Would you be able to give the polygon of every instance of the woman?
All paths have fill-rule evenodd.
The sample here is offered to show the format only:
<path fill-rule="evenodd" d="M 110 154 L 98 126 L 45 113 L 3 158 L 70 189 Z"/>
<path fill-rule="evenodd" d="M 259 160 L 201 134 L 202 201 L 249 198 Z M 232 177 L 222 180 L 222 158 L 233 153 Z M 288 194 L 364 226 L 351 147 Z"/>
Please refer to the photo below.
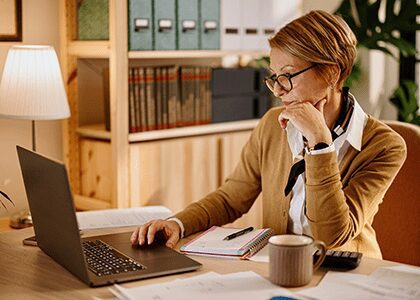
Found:
<path fill-rule="evenodd" d="M 406 154 L 405 144 L 401 137 L 381 122 L 365 114 L 356 100 L 343 85 L 351 70 L 356 57 L 356 38 L 342 18 L 320 11 L 313 11 L 287 24 L 270 41 L 270 68 L 273 74 L 265 82 L 275 96 L 281 98 L 284 107 L 270 109 L 252 133 L 242 152 L 239 164 L 221 187 L 201 200 L 190 205 L 169 220 L 154 220 L 140 227 L 132 235 L 130 242 L 143 244 L 152 242 L 157 231 L 163 231 L 167 238 L 167 246 L 174 247 L 179 238 L 213 226 L 230 223 L 248 211 L 261 191 L 263 198 L 263 226 L 273 228 L 276 234 L 289 233 L 309 235 L 324 242 L 329 249 L 363 252 L 366 256 L 381 258 L 381 253 L 371 224 L 384 195 L 404 161 Z"/>

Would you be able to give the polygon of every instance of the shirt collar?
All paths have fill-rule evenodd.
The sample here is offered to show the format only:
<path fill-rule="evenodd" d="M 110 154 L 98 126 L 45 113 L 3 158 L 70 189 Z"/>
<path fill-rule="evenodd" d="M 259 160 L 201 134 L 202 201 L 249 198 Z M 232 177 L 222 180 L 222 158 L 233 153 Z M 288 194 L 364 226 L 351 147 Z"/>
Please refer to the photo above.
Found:
<path fill-rule="evenodd" d="M 367 114 L 363 110 L 353 95 L 349 93 L 349 97 L 351 97 L 354 101 L 354 108 L 353 113 L 351 117 L 349 125 L 346 131 L 344 134 L 335 140 L 338 142 L 337 148 L 340 148 L 345 141 L 348 141 L 352 147 L 359 151 L 361 151 L 362 140 L 364 128 L 366 124 L 368 119 Z"/>
<path fill-rule="evenodd" d="M 349 93 L 349 97 L 351 97 L 354 101 L 354 109 L 348 126 L 346 131 L 334 141 L 336 151 L 338 152 L 346 140 L 348 141 L 352 147 L 361 152 L 361 148 L 363 132 L 365 126 L 368 118 L 366 114 L 358 103 L 356 99 L 353 95 Z M 304 148 L 303 137 L 301 133 L 295 128 L 291 122 L 288 122 L 286 129 L 289 147 L 293 155 L 293 158 L 295 158 L 301 153 Z"/>

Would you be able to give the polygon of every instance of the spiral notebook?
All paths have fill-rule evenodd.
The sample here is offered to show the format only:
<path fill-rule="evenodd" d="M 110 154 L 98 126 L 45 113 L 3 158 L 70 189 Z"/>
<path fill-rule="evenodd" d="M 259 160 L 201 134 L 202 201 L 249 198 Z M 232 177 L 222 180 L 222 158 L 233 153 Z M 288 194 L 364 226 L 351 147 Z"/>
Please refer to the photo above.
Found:
<path fill-rule="evenodd" d="M 232 258 L 247 259 L 256 253 L 268 243 L 268 240 L 273 233 L 272 229 L 255 229 L 252 231 L 230 240 L 224 240 L 225 237 L 242 229 L 230 228 L 214 226 L 209 229 L 180 248 L 181 251 L 187 254 L 198 255 L 223 257 L 226 258 Z"/>

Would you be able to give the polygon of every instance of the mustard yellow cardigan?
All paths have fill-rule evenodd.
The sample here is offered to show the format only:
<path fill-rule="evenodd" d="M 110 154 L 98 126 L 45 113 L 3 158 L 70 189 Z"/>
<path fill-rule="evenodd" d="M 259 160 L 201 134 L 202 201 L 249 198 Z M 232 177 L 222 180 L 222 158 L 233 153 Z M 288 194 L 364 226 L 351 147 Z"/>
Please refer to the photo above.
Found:
<path fill-rule="evenodd" d="M 321 240 L 331 249 L 358 251 L 369 257 L 382 258 L 372 224 L 373 220 L 385 193 L 405 160 L 406 148 L 404 140 L 395 132 L 387 126 L 370 115 L 363 133 L 361 152 L 350 147 L 339 166 L 336 152 L 305 156 L 306 168 L 306 214 L 314 238 Z M 174 216 L 182 221 L 187 235 L 204 230 L 214 225 L 222 225 L 232 222 L 250 209 L 258 195 L 262 192 L 263 202 L 263 226 L 273 228 L 276 234 L 287 233 L 288 216 L 290 196 L 284 197 L 284 191 L 292 163 L 292 154 L 288 145 L 286 131 L 282 130 L 277 120 L 282 108 L 274 108 L 266 113 L 252 133 L 242 152 L 240 161 L 233 172 L 226 180 L 222 186 L 199 201 L 191 204 Z"/>

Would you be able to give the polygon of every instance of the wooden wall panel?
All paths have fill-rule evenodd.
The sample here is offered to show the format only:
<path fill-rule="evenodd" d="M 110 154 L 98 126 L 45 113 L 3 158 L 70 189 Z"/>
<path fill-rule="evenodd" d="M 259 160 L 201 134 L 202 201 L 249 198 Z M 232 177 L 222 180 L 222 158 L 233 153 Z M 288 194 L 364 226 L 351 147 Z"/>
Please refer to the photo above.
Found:
<path fill-rule="evenodd" d="M 80 169 L 81 171 L 81 196 L 90 197 L 103 200 L 110 203 L 112 198 L 113 180 L 111 157 L 111 146 L 109 142 L 86 139 L 81 139 L 80 147 L 81 151 L 80 157 L 81 161 Z"/>
<path fill-rule="evenodd" d="M 190 203 L 198 200 L 210 192 L 216 189 L 218 185 L 218 161 L 217 140 L 217 136 L 208 136 L 204 137 L 197 137 L 139 143 L 130 145 L 130 175 L 131 206 L 150 205 L 164 205 L 175 212 L 180 210 Z"/>

